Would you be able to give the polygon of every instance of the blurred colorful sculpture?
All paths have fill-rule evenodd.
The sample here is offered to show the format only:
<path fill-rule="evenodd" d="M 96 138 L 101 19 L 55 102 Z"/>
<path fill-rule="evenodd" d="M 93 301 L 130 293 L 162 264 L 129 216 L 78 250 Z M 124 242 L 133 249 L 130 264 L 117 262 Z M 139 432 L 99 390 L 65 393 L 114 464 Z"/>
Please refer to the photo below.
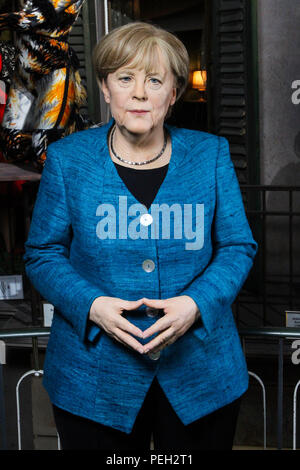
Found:
<path fill-rule="evenodd" d="M 5 107 L 7 98 L 6 89 L 6 85 L 4 81 L 2 79 L 1 81 L 2 63 L 2 55 L 0 52 L 0 125 L 2 123 Z"/>
<path fill-rule="evenodd" d="M 46 151 L 48 144 L 64 136 L 85 128 L 90 125 L 80 114 L 80 108 L 86 101 L 86 91 L 81 82 L 78 58 L 68 43 L 68 36 L 85 0 L 28 0 L 21 11 L 17 12 L 0 14 L 0 30 L 11 29 L 17 32 L 17 51 L 15 71 L 9 91 L 5 110 L 0 130 L 0 142 L 6 162 L 32 162 L 35 167 L 42 170 L 46 157 Z"/>
<path fill-rule="evenodd" d="M 0 41 L 0 125 L 1 125 L 3 118 L 7 100 L 7 94 L 11 83 L 11 79 L 14 73 L 15 65 L 15 60 L 16 50 L 14 46 L 8 42 L 4 41 Z M 0 145 L 0 162 L 5 162 L 2 152 L 2 145 Z"/>

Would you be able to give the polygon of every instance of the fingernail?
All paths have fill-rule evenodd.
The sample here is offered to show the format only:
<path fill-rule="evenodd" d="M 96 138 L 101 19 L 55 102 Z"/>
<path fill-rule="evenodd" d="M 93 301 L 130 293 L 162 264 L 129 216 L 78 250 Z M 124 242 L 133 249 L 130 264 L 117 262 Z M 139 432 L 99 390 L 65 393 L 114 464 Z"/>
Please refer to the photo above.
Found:
<path fill-rule="evenodd" d="M 144 352 L 143 348 L 139 348 L 138 351 L 138 353 L 139 351 L 142 355 Z"/>

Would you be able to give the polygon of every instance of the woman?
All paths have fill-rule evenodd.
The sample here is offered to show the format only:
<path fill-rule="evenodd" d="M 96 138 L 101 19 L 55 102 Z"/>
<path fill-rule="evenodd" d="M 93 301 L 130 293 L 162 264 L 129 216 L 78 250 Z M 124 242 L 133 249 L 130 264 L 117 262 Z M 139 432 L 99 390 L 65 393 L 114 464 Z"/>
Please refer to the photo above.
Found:
<path fill-rule="evenodd" d="M 50 145 L 32 218 L 25 256 L 27 274 L 39 292 L 55 306 L 53 322 L 44 368 L 44 384 L 53 405 L 55 418 L 63 448 L 126 449 L 148 449 L 152 432 L 155 449 L 231 449 L 240 399 L 248 385 L 247 368 L 232 313 L 231 305 L 250 271 L 257 248 L 247 221 L 239 187 L 226 139 L 203 132 L 176 128 L 165 124 L 166 117 L 186 86 L 189 66 L 188 55 L 182 43 L 170 33 L 146 23 L 133 23 L 114 30 L 100 41 L 94 52 L 97 77 L 113 117 L 107 125 L 76 133 Z"/>

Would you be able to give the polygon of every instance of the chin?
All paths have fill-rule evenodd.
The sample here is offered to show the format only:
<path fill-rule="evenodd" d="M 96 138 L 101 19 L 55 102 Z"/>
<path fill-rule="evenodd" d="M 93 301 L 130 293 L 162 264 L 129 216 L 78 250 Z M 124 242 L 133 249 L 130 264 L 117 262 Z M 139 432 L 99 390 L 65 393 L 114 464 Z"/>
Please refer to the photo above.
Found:
<path fill-rule="evenodd" d="M 152 130 L 153 128 L 153 126 L 149 123 L 150 124 L 142 123 L 136 123 L 132 124 L 124 124 L 123 127 L 126 128 L 128 132 L 135 134 L 143 134 L 148 132 Z"/>

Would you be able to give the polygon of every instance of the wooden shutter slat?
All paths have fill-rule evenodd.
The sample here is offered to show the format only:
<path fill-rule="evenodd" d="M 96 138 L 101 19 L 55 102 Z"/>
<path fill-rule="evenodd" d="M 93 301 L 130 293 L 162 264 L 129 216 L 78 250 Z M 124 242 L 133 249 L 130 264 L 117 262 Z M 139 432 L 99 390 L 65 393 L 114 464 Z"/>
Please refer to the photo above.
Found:
<path fill-rule="evenodd" d="M 233 23 L 224 24 L 221 26 L 220 27 L 220 32 L 223 33 L 227 32 L 230 33 L 235 32 L 239 32 L 243 31 L 243 25 L 242 23 L 238 23 L 232 22 Z"/>
<path fill-rule="evenodd" d="M 235 22 L 235 21 L 239 21 L 243 19 L 243 12 L 241 11 L 237 11 L 237 12 L 223 13 L 220 14 L 220 22 L 221 24 Z"/>
<path fill-rule="evenodd" d="M 221 64 L 236 63 L 244 63 L 244 54 L 240 53 L 236 53 L 232 54 L 223 54 L 220 59 Z"/>
<path fill-rule="evenodd" d="M 223 73 L 237 73 L 244 72 L 245 70 L 244 63 L 237 64 L 233 63 L 227 64 L 222 63 L 221 65 L 220 63 L 220 72 Z"/>
<path fill-rule="evenodd" d="M 245 94 L 245 88 L 243 87 L 228 86 L 226 85 L 227 86 L 222 86 L 222 95 L 240 95 L 244 96 Z"/>
<path fill-rule="evenodd" d="M 221 100 L 221 105 L 226 106 L 234 106 L 239 107 L 244 106 L 246 105 L 246 101 L 245 97 L 236 97 L 232 96 L 228 97 L 223 97 L 222 95 Z"/>
<path fill-rule="evenodd" d="M 243 43 L 226 43 L 220 46 L 222 47 L 220 49 L 222 54 L 223 53 L 227 54 L 229 53 L 244 52 L 244 48 L 242 44 Z"/>
<path fill-rule="evenodd" d="M 221 12 L 224 11 L 231 10 L 242 9 L 244 6 L 244 1 L 242 0 L 221 0 L 219 5 L 219 9 Z"/>
<path fill-rule="evenodd" d="M 244 78 L 242 75 L 230 74 L 221 74 L 221 76 L 222 84 L 227 85 L 225 84 L 240 85 L 245 85 L 245 83 L 246 83 Z"/>
<path fill-rule="evenodd" d="M 225 125 L 232 127 L 241 128 L 245 128 L 246 124 L 246 119 L 221 119 L 220 123 L 222 127 L 223 126 L 227 126 Z"/>

